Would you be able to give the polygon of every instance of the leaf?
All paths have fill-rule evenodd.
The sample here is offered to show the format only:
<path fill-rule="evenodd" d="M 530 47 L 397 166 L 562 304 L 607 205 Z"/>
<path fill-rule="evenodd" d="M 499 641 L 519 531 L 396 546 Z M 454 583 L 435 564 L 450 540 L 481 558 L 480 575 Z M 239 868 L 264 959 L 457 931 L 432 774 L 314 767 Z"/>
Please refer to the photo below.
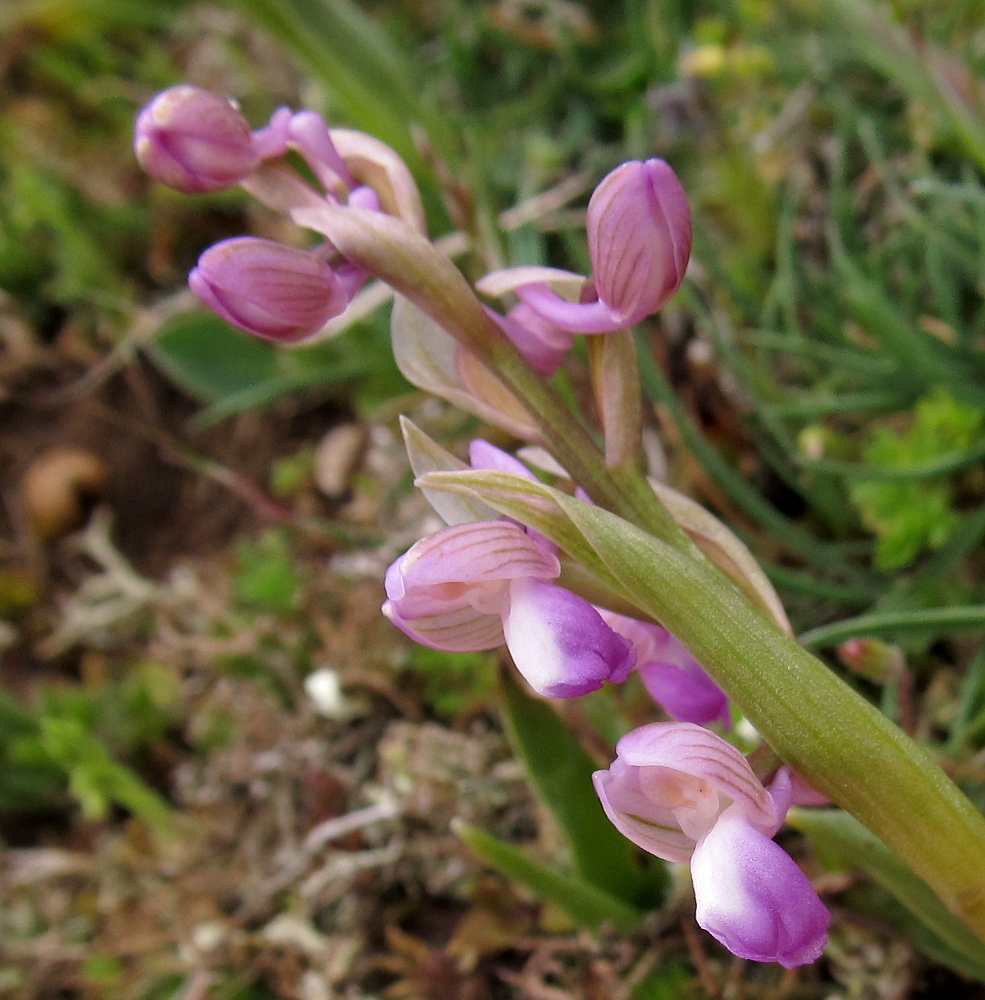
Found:
<path fill-rule="evenodd" d="M 642 925 L 644 914 L 587 882 L 565 875 L 534 860 L 515 846 L 508 844 L 477 828 L 457 819 L 452 821 L 452 832 L 485 862 L 505 876 L 523 885 L 540 899 L 555 904 L 581 924 L 595 931 L 607 921 L 624 931 L 634 931 Z"/>
<path fill-rule="evenodd" d="M 971 605 L 869 613 L 816 628 L 800 635 L 799 640 L 802 645 L 813 648 L 833 645 L 846 639 L 864 636 L 899 638 L 909 635 L 937 636 L 961 629 L 972 629 L 979 630 L 985 627 L 985 605 Z"/>
<path fill-rule="evenodd" d="M 104 818 L 112 804 L 118 804 L 137 815 L 159 834 L 167 833 L 172 824 L 171 810 L 165 800 L 126 767 L 113 759 L 104 745 L 74 718 L 43 717 L 40 721 L 42 746 L 49 757 L 68 773 L 70 791 L 80 804 L 86 818 Z"/>
<path fill-rule="evenodd" d="M 864 523 L 879 536 L 877 563 L 882 568 L 890 569 L 907 564 L 925 548 L 937 549 L 943 546 L 962 521 L 953 508 L 955 488 L 943 474 L 931 479 L 874 479 L 849 483 L 849 495 L 859 510 Z M 921 470 L 945 458 L 974 454 L 981 447 L 984 418 L 980 409 L 955 399 L 940 387 L 916 403 L 912 425 L 903 433 L 888 427 L 877 427 L 863 451 L 866 465 L 877 472 Z"/>
<path fill-rule="evenodd" d="M 637 861 L 637 850 L 615 828 L 605 815 L 593 787 L 592 774 L 599 768 L 546 702 L 528 696 L 510 671 L 503 670 L 500 683 L 504 716 L 508 735 L 540 797 L 547 806 L 569 844 L 574 862 L 580 876 L 597 887 L 623 900 L 648 909 L 659 907 L 667 891 L 667 868 L 655 860 L 644 870 Z"/>
<path fill-rule="evenodd" d="M 942 904 L 931 888 L 905 865 L 884 843 L 846 812 L 828 809 L 792 809 L 786 822 L 806 835 L 826 866 L 845 870 L 860 868 L 895 897 L 920 924 L 923 934 L 917 928 L 916 943 L 935 959 L 945 962 L 964 974 L 985 981 L 985 944 Z"/>
<path fill-rule="evenodd" d="M 180 316 L 166 326 L 148 349 L 155 362 L 184 390 L 210 405 L 197 419 L 198 426 L 205 426 L 238 412 L 271 403 L 281 396 L 306 388 L 344 383 L 372 371 L 373 363 L 368 355 L 347 356 L 344 348 L 328 343 L 292 350 L 286 350 L 237 330 L 213 314 L 194 312 Z"/>

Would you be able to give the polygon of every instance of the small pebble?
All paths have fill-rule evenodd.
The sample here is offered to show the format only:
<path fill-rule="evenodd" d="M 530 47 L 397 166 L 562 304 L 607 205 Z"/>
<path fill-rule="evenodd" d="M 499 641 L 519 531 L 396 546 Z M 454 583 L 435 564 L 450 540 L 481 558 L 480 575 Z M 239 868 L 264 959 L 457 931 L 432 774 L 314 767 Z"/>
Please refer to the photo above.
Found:
<path fill-rule="evenodd" d="M 42 538 L 52 538 L 81 527 L 89 513 L 93 502 L 105 494 L 108 481 L 108 470 L 104 461 L 92 452 L 73 446 L 55 446 L 40 454 L 27 469 L 21 480 L 21 494 L 26 511 L 35 529 Z"/>
<path fill-rule="evenodd" d="M 356 423 L 344 423 L 331 428 L 322 438 L 317 448 L 314 464 L 314 477 L 316 486 L 323 496 L 331 500 L 337 500 L 344 496 L 349 487 L 351 478 L 361 458 L 366 442 L 366 433 L 364 428 Z"/>

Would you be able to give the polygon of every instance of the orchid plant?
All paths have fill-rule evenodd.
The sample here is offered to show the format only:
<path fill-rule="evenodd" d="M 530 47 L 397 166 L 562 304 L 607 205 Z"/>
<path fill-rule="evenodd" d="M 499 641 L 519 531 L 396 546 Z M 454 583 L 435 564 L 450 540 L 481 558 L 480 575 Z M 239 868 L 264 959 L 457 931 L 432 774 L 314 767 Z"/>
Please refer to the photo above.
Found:
<path fill-rule="evenodd" d="M 439 650 L 473 651 L 505 646 L 528 685 L 545 698 L 577 697 L 635 672 L 671 721 L 650 723 L 621 737 L 613 764 L 593 776 L 602 809 L 620 833 L 657 858 L 690 864 L 698 923 L 739 957 L 791 967 L 815 961 L 824 949 L 829 918 L 809 879 L 773 839 L 792 804 L 835 803 L 862 822 L 930 886 L 976 948 L 985 937 L 985 820 L 923 750 L 797 642 L 774 589 L 747 549 L 728 528 L 692 500 L 646 475 L 637 359 L 630 327 L 662 308 L 684 279 L 692 243 L 688 200 L 671 166 L 659 159 L 621 164 L 601 181 L 587 206 L 589 276 L 543 267 L 512 268 L 488 274 L 473 287 L 427 237 L 425 216 L 414 180 L 396 153 L 368 134 L 330 127 L 314 113 L 277 110 L 266 126 L 253 132 L 233 103 L 191 86 L 179 86 L 160 94 L 136 120 L 136 154 L 145 171 L 167 185 L 192 194 L 238 185 L 321 239 L 310 251 L 243 236 L 205 250 L 188 283 L 213 311 L 245 331 L 284 344 L 310 343 L 343 313 L 370 275 L 390 285 L 396 294 L 391 326 L 395 358 L 407 379 L 527 443 L 522 460 L 477 439 L 465 464 L 405 421 L 405 438 L 418 484 L 447 526 L 414 544 L 386 573 L 384 615 L 416 641 Z M 579 335 L 585 335 L 598 428 L 565 406 L 549 379 Z M 749 760 L 726 738 L 733 705 L 764 740 Z M 303 177 L 288 154 L 301 157 L 309 170 Z"/>

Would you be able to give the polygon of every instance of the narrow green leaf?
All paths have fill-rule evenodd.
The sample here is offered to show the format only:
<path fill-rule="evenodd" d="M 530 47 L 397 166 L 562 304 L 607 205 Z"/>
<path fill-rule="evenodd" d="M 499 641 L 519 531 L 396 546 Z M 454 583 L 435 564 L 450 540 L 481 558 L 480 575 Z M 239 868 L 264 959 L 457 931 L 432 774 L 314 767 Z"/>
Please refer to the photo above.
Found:
<path fill-rule="evenodd" d="M 980 980 L 985 980 L 985 944 L 974 935 L 964 923 L 947 910 L 925 881 L 917 876 L 878 838 L 847 813 L 830 809 L 793 809 L 787 816 L 788 823 L 805 834 L 827 866 L 840 869 L 860 868 L 891 894 L 922 923 L 930 936 L 929 945 L 933 947 L 934 939 L 942 945 L 933 956 Z"/>
<path fill-rule="evenodd" d="M 152 358 L 181 388 L 203 401 L 212 402 L 278 377 L 276 351 L 272 345 L 238 331 L 213 314 L 197 311 L 179 315 L 163 328 L 148 349 Z"/>
<path fill-rule="evenodd" d="M 985 629 L 985 605 L 943 608 L 917 609 L 903 611 L 867 614 L 816 628 L 802 634 L 799 639 L 802 645 L 813 648 L 833 645 L 846 639 L 862 636 L 900 636 L 910 634 L 939 634 L 959 629 Z"/>
<path fill-rule="evenodd" d="M 928 461 L 912 465 L 896 467 L 821 459 L 812 459 L 799 455 L 796 460 L 802 467 L 816 471 L 841 475 L 854 480 L 874 480 L 889 481 L 918 479 L 938 477 L 955 472 L 981 461 L 985 456 L 985 441 L 967 450 L 951 452 Z"/>
<path fill-rule="evenodd" d="M 946 746 L 949 754 L 953 756 L 960 752 L 968 741 L 971 725 L 977 714 L 985 693 L 985 644 L 978 650 L 965 672 L 961 685 L 957 701 L 957 709 Z"/>
<path fill-rule="evenodd" d="M 634 931 L 642 925 L 644 914 L 583 880 L 564 875 L 533 860 L 523 851 L 459 820 L 453 820 L 452 829 L 456 836 L 479 856 L 485 862 L 505 876 L 523 885 L 542 900 L 555 904 L 584 926 L 596 931 L 603 923 L 610 922 L 623 931 Z"/>
<path fill-rule="evenodd" d="M 514 678 L 513 672 L 504 670 L 500 681 L 506 730 L 536 789 L 568 841 L 576 868 L 582 878 L 619 899 L 648 908 L 657 908 L 667 892 L 666 866 L 656 860 L 644 870 L 636 860 L 637 850 L 615 828 L 606 817 L 593 788 L 592 774 L 599 768 L 547 703 L 529 696 Z"/>
<path fill-rule="evenodd" d="M 348 0 L 237 0 L 239 6 L 261 26 L 283 43 L 313 77 L 326 87 L 332 105 L 348 119 L 348 123 L 388 143 L 407 163 L 423 190 L 430 211 L 443 214 L 440 198 L 415 141 L 413 125 L 426 129 L 429 143 L 447 162 L 453 159 L 457 147 L 448 123 L 422 100 L 423 91 L 415 63 L 391 43 L 391 38 L 359 7 Z"/>

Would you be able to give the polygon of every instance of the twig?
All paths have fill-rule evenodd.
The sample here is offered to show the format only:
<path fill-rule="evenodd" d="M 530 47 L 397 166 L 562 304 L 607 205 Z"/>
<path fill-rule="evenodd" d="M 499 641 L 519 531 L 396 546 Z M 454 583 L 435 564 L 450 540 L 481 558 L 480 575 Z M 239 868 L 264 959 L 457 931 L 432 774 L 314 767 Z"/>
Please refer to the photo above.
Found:
<path fill-rule="evenodd" d="M 327 843 L 376 822 L 395 818 L 401 814 L 401 805 L 395 799 L 385 799 L 377 803 L 325 821 L 312 828 L 303 840 L 302 850 L 307 855 L 312 856 Z"/>

